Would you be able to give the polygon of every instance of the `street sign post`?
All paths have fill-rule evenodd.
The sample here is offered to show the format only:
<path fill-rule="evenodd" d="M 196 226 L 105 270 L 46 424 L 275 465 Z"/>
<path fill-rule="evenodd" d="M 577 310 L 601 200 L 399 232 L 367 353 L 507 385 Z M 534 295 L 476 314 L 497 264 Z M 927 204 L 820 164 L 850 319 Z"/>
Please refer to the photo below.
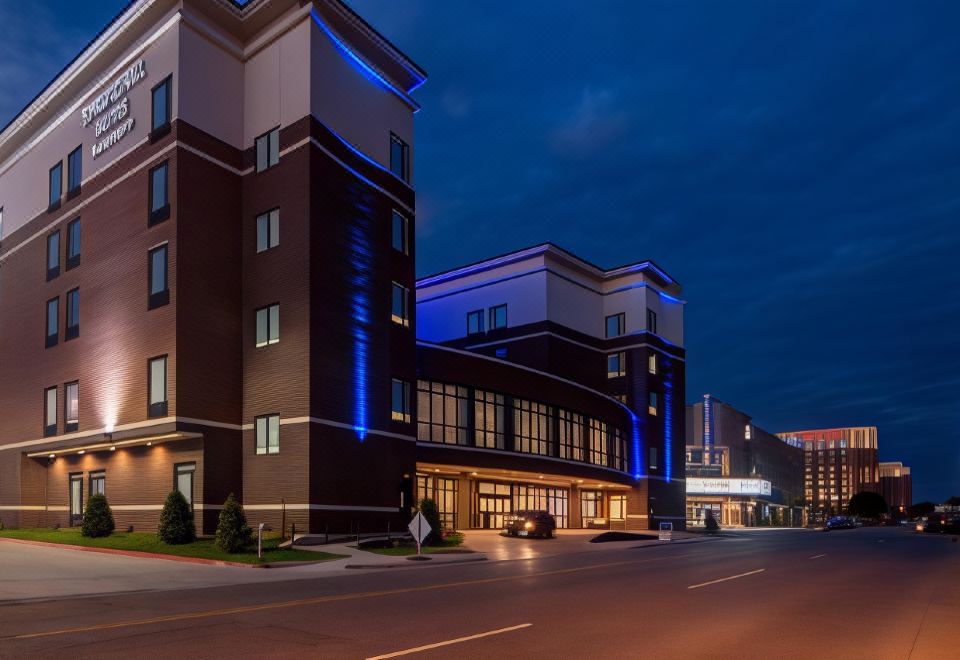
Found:
<path fill-rule="evenodd" d="M 418 512 L 408 526 L 409 531 L 410 531 L 417 543 L 417 556 L 421 557 L 421 549 L 422 543 L 433 530 L 421 512 Z"/>
<path fill-rule="evenodd" d="M 672 537 L 673 524 L 670 522 L 661 522 L 659 525 L 659 540 L 664 541 L 670 541 Z"/>

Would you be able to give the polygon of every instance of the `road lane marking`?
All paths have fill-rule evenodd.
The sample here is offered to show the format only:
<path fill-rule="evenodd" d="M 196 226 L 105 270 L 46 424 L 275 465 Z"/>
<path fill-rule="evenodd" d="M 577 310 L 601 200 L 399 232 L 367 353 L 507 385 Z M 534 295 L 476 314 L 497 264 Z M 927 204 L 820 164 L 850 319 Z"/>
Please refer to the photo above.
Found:
<path fill-rule="evenodd" d="M 533 623 L 527 623 L 518 625 L 454 639 L 430 644 L 408 649 L 371 657 L 365 660 L 382 660 L 415 653 L 482 638 L 514 631 L 531 627 Z"/>
<path fill-rule="evenodd" d="M 337 602 L 469 586 L 515 581 L 531 578 L 575 573 L 634 564 L 644 564 L 689 556 L 686 554 L 640 560 L 628 560 L 509 576 L 462 581 L 396 589 L 325 596 L 313 598 L 237 607 L 160 616 L 150 618 L 84 626 L 0 637 L 0 641 L 29 639 L 165 623 L 216 617 Z"/>
<path fill-rule="evenodd" d="M 765 571 L 765 569 L 758 569 L 753 571 L 718 579 L 694 585 L 688 586 L 687 589 L 695 589 L 727 581 L 760 573 Z"/>
<path fill-rule="evenodd" d="M 821 558 L 826 556 L 826 553 L 822 553 L 824 554 L 820 554 L 813 556 L 809 557 L 810 560 L 814 559 Z"/>

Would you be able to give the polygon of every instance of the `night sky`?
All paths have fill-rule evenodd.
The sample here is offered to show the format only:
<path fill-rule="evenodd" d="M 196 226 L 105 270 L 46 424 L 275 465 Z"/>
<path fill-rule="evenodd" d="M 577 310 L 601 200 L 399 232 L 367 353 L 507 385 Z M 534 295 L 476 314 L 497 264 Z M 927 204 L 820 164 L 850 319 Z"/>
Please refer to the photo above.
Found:
<path fill-rule="evenodd" d="M 881 460 L 902 460 L 914 469 L 914 501 L 960 495 L 960 268 L 960 4 L 954 0 L 911 2 L 710 1 L 480 2 L 473 0 L 351 0 L 354 8 L 430 73 L 430 80 L 419 90 L 415 160 L 419 275 L 550 240 L 602 266 L 653 258 L 685 286 L 688 402 L 707 392 L 745 411 L 769 431 L 855 425 L 878 425 Z M 0 0 L 0 125 L 5 124 L 126 2 L 89 2 Z"/>

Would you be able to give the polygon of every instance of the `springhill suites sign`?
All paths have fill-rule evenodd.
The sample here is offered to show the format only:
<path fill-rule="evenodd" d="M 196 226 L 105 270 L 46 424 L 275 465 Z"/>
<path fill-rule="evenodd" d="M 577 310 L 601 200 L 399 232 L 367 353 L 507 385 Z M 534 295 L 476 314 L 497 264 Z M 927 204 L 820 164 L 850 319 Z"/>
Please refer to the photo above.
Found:
<path fill-rule="evenodd" d="M 130 114 L 128 92 L 145 78 L 147 74 L 143 60 L 139 59 L 131 66 L 104 91 L 98 95 L 86 106 L 81 111 L 82 127 L 94 124 L 96 141 L 91 147 L 91 156 L 95 159 L 108 150 L 134 129 L 135 119 Z"/>

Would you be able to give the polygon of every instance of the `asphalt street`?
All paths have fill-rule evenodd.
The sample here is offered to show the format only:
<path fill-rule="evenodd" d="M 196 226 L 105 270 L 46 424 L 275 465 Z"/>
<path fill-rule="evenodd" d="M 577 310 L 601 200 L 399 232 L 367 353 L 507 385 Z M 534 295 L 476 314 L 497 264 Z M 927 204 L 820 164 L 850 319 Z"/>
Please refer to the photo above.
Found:
<path fill-rule="evenodd" d="M 826 533 L 799 530 L 733 532 L 721 539 L 639 548 L 630 544 L 605 552 L 569 552 L 516 561 L 493 561 L 378 572 L 228 585 L 8 603 L 0 605 L 0 658 L 213 658 L 276 657 L 287 658 L 490 657 L 720 658 L 960 658 L 956 634 L 960 613 L 960 545 L 950 537 L 915 534 L 904 528 L 867 528 Z M 551 543 L 518 539 L 517 543 Z"/>

